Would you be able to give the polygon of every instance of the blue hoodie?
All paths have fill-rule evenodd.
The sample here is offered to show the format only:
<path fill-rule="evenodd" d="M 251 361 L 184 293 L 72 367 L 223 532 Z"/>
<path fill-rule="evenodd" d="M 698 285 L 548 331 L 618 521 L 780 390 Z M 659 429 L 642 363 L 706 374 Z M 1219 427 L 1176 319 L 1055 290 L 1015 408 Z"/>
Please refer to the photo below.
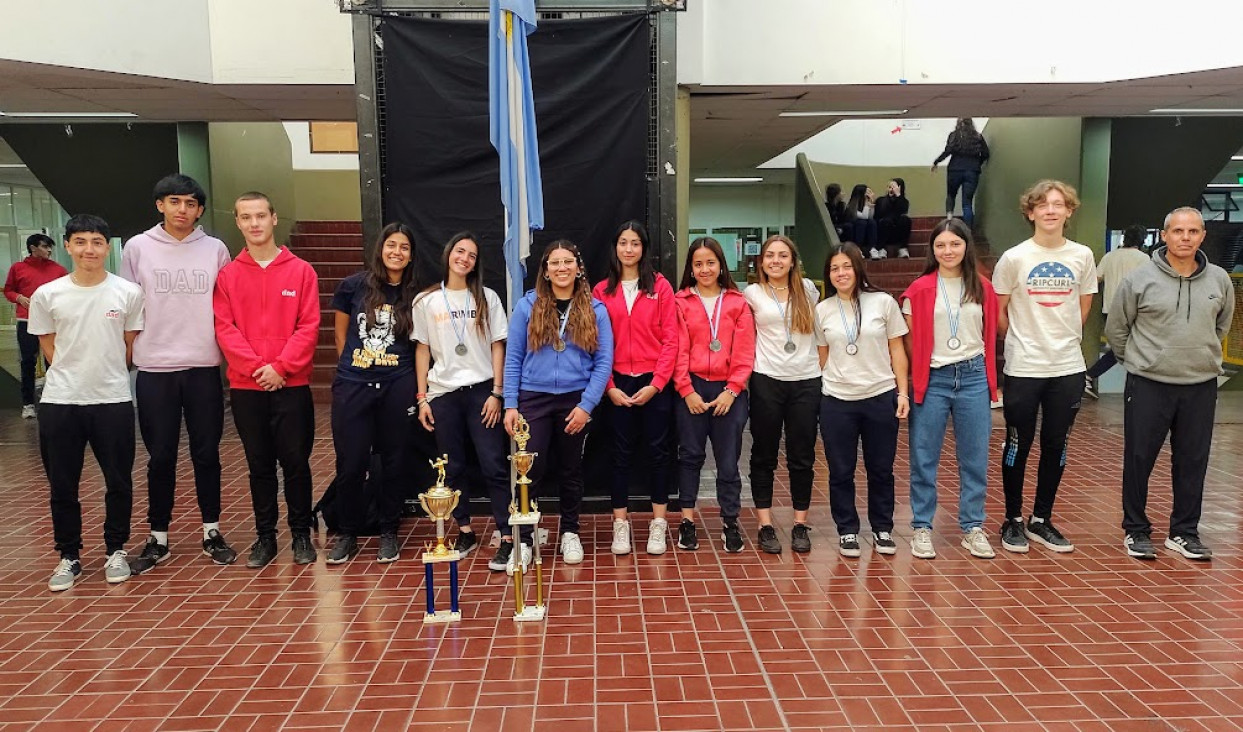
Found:
<path fill-rule="evenodd" d="M 529 290 L 518 303 L 510 317 L 504 369 L 504 404 L 507 409 L 518 407 L 519 390 L 558 394 L 583 391 L 578 407 L 591 414 L 602 397 L 611 374 L 613 355 L 613 342 L 610 321 L 605 305 L 593 297 L 592 304 L 598 331 L 598 345 L 595 353 L 588 353 L 567 336 L 565 350 L 559 353 L 549 344 L 533 352 L 527 350 L 527 331 L 536 294 Z"/>

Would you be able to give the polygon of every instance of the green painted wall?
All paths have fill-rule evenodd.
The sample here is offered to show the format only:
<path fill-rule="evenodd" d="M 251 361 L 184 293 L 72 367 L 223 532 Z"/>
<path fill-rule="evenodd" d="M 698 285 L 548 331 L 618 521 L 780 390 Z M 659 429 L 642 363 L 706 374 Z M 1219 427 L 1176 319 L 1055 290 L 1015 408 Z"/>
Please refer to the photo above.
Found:
<path fill-rule="evenodd" d="M 1112 121 L 1106 118 L 1089 118 L 1082 121 L 1079 188 L 1081 203 L 1072 220 L 1076 226 L 1076 240 L 1092 249 L 1098 263 L 1105 253 L 1105 239 L 1107 232 L 1107 216 L 1109 204 Z M 1082 343 L 1085 356 L 1089 365 L 1094 362 L 1100 350 L 1103 321 L 1101 314 L 1102 293 L 1093 298 L 1092 312 L 1085 323 Z"/>
<path fill-rule="evenodd" d="M 359 186 L 359 175 L 357 170 L 294 170 L 293 175 L 296 220 L 305 221 L 333 221 L 340 220 L 361 221 L 361 200 Z"/>
<path fill-rule="evenodd" d="M 1078 118 L 992 118 L 982 131 L 990 147 L 991 156 L 984 169 L 975 199 L 976 225 L 990 244 L 991 250 L 995 255 L 1031 236 L 1031 225 L 1018 209 L 1018 200 L 1023 191 L 1039 179 L 1050 178 L 1059 179 L 1076 187 L 1080 186 L 1081 164 L 1082 120 Z M 1067 237 L 1078 240 L 1077 215 L 1068 226 Z"/>
<path fill-rule="evenodd" d="M 848 198 L 854 185 L 862 183 L 871 187 L 878 198 L 884 195 L 889 181 L 895 177 L 903 178 L 906 183 L 906 194 L 911 205 L 910 216 L 942 216 L 945 212 L 944 205 L 946 180 L 944 164 L 934 173 L 929 171 L 929 166 L 898 166 L 888 167 L 854 166 L 812 162 L 811 165 L 817 179 L 826 185 L 836 182 L 842 186 L 844 196 Z M 824 192 L 822 187 L 819 196 L 823 202 Z"/>
<path fill-rule="evenodd" d="M 232 207 L 238 195 L 251 190 L 257 190 L 269 195 L 277 212 L 278 222 L 276 237 L 279 243 L 286 243 L 292 226 L 298 217 L 291 147 L 283 126 L 279 123 L 213 123 L 208 126 L 213 195 L 209 202 L 217 227 L 214 233 L 227 243 L 235 254 L 244 247 L 244 240 L 235 225 Z M 354 195 L 357 199 L 357 174 L 354 174 Z"/>
<path fill-rule="evenodd" d="M 193 178 L 202 186 L 207 193 L 209 207 L 204 213 L 199 222 L 206 231 L 214 233 L 218 231 L 214 210 L 210 205 L 214 199 L 212 181 L 208 124 L 201 122 L 177 123 L 178 166 L 180 172 Z"/>

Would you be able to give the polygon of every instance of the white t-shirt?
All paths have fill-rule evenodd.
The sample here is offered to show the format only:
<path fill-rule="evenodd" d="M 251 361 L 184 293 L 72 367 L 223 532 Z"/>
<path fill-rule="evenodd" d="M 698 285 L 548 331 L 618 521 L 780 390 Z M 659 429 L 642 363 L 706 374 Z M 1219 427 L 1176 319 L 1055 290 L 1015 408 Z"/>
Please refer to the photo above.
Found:
<path fill-rule="evenodd" d="M 798 333 L 788 328 L 792 314 L 787 303 L 778 304 L 773 297 L 773 291 L 766 286 L 756 283 L 748 286 L 744 291 L 744 295 L 753 312 L 756 328 L 756 349 L 754 371 L 780 381 L 795 381 L 816 378 L 820 373 L 814 333 Z M 802 279 L 809 305 L 814 307 L 819 298 L 819 291 L 810 279 Z M 795 345 L 794 353 L 787 353 L 784 349 L 788 337 Z"/>
<path fill-rule="evenodd" d="M 1028 239 L 1003 253 L 994 268 L 993 285 L 998 296 L 1010 296 L 1007 313 L 1009 326 L 1005 341 L 1005 374 L 1018 377 L 1040 378 L 1057 377 L 1083 372 L 1086 367 L 1081 349 L 1082 333 L 1082 313 L 1078 297 L 1096 293 L 1098 288 L 1094 256 L 1089 248 L 1069 240 L 1056 249 L 1043 247 Z"/>
<path fill-rule="evenodd" d="M 1105 254 L 1100 263 L 1098 274 L 1104 281 L 1102 308 L 1102 313 L 1108 313 L 1119 284 L 1133 270 L 1149 261 L 1150 257 L 1136 247 L 1124 247 Z"/>
<path fill-rule="evenodd" d="M 438 395 L 494 378 L 491 350 L 491 344 L 506 339 L 508 326 L 504 308 L 497 294 L 489 288 L 483 288 L 488 311 L 490 333 L 481 333 L 475 324 L 477 309 L 474 299 L 469 290 L 436 290 L 420 295 L 413 304 L 413 325 L 411 339 L 429 345 L 434 362 L 428 373 L 428 400 Z M 466 346 L 467 354 L 459 355 L 456 351 L 459 342 Z M 446 297 L 452 309 L 452 317 L 446 303 Z"/>
<path fill-rule="evenodd" d="M 625 300 L 628 313 L 632 312 L 633 306 L 637 298 L 639 291 L 639 279 L 632 280 L 621 280 L 620 282 Z"/>
<path fill-rule="evenodd" d="M 103 282 L 91 287 L 81 287 L 73 283 L 71 275 L 63 277 L 40 287 L 31 299 L 28 329 L 31 335 L 56 334 L 53 362 L 47 373 L 42 402 L 57 404 L 84 405 L 128 402 L 132 401 L 124 335 L 128 331 L 141 331 L 143 327 L 143 293 L 141 287 L 109 272 Z"/>
<path fill-rule="evenodd" d="M 968 301 L 959 305 L 962 299 L 962 278 L 944 278 L 945 291 L 942 295 L 939 286 L 934 308 L 934 319 L 933 348 L 930 361 L 931 368 L 938 368 L 971 359 L 985 352 L 983 335 L 983 310 L 980 304 Z M 951 334 L 950 320 L 946 305 L 947 296 L 954 311 L 960 313 L 956 335 L 960 342 L 959 348 L 951 349 L 948 344 Z M 912 315 L 911 303 L 908 298 L 901 303 L 903 315 Z"/>
<path fill-rule="evenodd" d="M 835 295 L 818 304 L 815 311 L 817 345 L 829 347 L 829 355 L 821 375 L 822 393 L 842 400 L 853 401 L 870 398 L 897 388 L 889 350 L 889 339 L 904 336 L 908 330 L 897 303 L 890 294 L 882 292 L 864 292 L 859 295 L 858 302 L 860 309 L 858 320 L 852 303 L 844 303 Z M 861 319 L 861 327 L 854 342 L 859 351 L 853 355 L 848 354 L 847 325 L 852 332 Z"/>

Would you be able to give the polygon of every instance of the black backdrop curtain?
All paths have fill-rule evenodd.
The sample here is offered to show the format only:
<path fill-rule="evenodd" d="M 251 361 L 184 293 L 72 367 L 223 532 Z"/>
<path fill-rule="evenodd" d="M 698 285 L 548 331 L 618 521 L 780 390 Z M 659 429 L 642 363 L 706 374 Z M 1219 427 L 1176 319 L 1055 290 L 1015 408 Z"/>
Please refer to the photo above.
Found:
<path fill-rule="evenodd" d="M 416 235 L 416 263 L 420 285 L 440 279 L 442 247 L 455 232 L 468 229 L 479 235 L 485 282 L 505 298 L 505 273 L 501 249 L 504 237 L 504 210 L 500 202 L 499 159 L 489 140 L 488 91 L 488 26 L 487 22 L 386 17 L 382 26 L 384 65 L 385 217 L 407 223 Z M 644 219 L 649 90 L 649 21 L 645 13 L 578 20 L 546 21 L 528 38 L 545 206 L 545 229 L 534 236 L 525 290 L 533 285 L 534 269 L 546 243 L 565 237 L 581 247 L 593 282 L 606 276 L 608 250 L 616 228 L 624 219 Z"/>

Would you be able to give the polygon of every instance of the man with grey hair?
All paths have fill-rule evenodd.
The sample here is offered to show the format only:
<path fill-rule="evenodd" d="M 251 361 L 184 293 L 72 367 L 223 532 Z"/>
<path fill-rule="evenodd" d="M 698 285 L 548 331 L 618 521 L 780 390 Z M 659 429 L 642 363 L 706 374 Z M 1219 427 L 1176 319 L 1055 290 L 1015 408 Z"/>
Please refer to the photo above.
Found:
<path fill-rule="evenodd" d="M 1170 440 L 1173 487 L 1173 507 L 1165 547 L 1192 560 L 1210 560 L 1213 552 L 1200 541 L 1198 528 L 1212 435 L 1222 355 L 1221 342 L 1231 324 L 1235 301 L 1231 279 L 1223 269 L 1210 263 L 1199 249 L 1205 238 L 1204 220 L 1197 209 L 1184 207 L 1167 214 L 1161 236 L 1164 245 L 1155 249 L 1149 262 L 1134 271 L 1120 283 L 1106 322 L 1106 338 L 1127 372 L 1124 414 L 1123 523 L 1125 549 L 1130 557 L 1156 559 L 1146 509 L 1149 481 L 1155 462 L 1168 434 Z"/>

